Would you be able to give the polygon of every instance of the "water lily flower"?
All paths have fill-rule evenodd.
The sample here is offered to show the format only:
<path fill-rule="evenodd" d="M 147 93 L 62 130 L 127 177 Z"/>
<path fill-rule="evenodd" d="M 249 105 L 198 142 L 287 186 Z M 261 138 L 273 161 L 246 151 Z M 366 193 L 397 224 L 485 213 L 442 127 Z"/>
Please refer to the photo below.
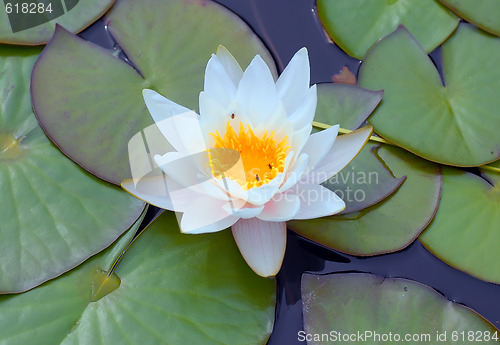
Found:
<path fill-rule="evenodd" d="M 316 85 L 310 86 L 310 70 L 307 50 L 303 48 L 297 52 L 276 82 L 266 63 L 257 55 L 244 72 L 231 54 L 222 45 L 209 61 L 205 71 L 204 90 L 199 96 L 199 115 L 149 89 L 142 90 L 146 105 L 161 132 L 173 147 L 172 151 L 154 157 L 156 164 L 161 169 L 162 187 L 158 185 L 158 178 L 146 178 L 140 183 L 136 180 L 123 181 L 122 187 L 139 198 L 159 207 L 180 212 L 179 226 L 183 233 L 192 234 L 215 232 L 231 227 L 235 241 L 244 259 L 255 272 L 263 277 L 276 276 L 281 266 L 286 248 L 286 222 L 293 219 L 308 219 L 332 215 L 344 209 L 345 203 L 334 193 L 320 184 L 344 168 L 359 152 L 370 136 L 372 129 L 368 127 L 337 137 L 339 125 L 311 134 L 317 101 Z"/>

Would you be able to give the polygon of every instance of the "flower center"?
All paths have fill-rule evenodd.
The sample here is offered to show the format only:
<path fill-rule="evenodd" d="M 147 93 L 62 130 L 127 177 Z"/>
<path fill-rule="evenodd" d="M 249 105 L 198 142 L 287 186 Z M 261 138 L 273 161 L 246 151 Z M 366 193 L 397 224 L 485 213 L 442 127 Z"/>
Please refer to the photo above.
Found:
<path fill-rule="evenodd" d="M 226 128 L 226 132 L 223 137 L 218 132 L 209 134 L 215 139 L 215 149 L 210 149 L 210 164 L 213 176 L 219 179 L 229 177 L 237 182 L 246 190 L 266 184 L 284 171 L 286 153 L 290 147 L 287 143 L 287 136 L 279 142 L 274 138 L 274 131 L 268 136 L 267 130 L 261 138 L 255 135 L 249 124 L 246 129 L 240 121 L 240 126 L 239 133 L 236 133 L 228 121 Z M 235 161 L 234 157 L 238 152 L 243 166 L 244 173 L 240 166 L 236 169 L 232 169 Z M 231 149 L 229 150 L 219 150 L 221 149 Z"/>

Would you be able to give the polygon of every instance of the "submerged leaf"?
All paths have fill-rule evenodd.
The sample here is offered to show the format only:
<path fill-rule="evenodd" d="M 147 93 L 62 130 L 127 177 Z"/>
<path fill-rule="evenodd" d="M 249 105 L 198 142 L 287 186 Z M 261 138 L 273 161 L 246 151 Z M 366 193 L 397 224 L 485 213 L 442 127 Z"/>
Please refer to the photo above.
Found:
<path fill-rule="evenodd" d="M 356 79 L 355 75 L 351 72 L 347 66 L 344 66 L 339 74 L 332 75 L 332 79 L 334 83 L 342 83 L 347 84 L 356 85 Z"/>

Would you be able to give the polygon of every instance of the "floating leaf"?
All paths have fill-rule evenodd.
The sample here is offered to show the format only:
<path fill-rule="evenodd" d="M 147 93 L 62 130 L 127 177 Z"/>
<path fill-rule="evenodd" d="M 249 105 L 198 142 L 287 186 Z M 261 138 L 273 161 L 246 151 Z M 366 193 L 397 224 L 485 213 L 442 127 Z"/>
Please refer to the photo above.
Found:
<path fill-rule="evenodd" d="M 431 224 L 419 238 L 425 246 L 437 256 L 449 264 L 481 279 L 500 284 L 500 273 L 498 269 L 500 241 L 500 219 L 498 211 L 500 207 L 500 175 L 496 173 L 486 174 L 493 186 L 484 179 L 474 174 L 451 168 L 443 168 L 443 191 L 440 206 L 434 220 Z"/>
<path fill-rule="evenodd" d="M 3 43 L 27 45 L 36 45 L 45 44 L 52 36 L 56 24 L 62 25 L 68 30 L 74 33 L 78 33 L 87 27 L 103 15 L 113 4 L 116 0 L 62 0 L 58 1 L 36 1 L 31 2 L 15 1 L 4 1 L 5 6 L 0 13 L 0 42 Z M 9 3 L 12 7 L 7 7 Z"/>
<path fill-rule="evenodd" d="M 347 213 L 357 211 L 372 205 L 378 202 L 391 194 L 397 189 L 404 179 L 395 179 L 377 158 L 371 153 L 375 145 L 367 144 L 356 158 L 341 172 L 324 183 L 324 186 L 336 192 L 346 202 L 346 209 L 341 213 Z M 360 127 L 382 99 L 383 91 L 371 91 L 353 85 L 325 83 L 318 85 L 318 103 L 315 116 L 316 126 L 330 126 L 339 123 L 343 129 L 355 130 Z M 377 184 L 368 183 L 365 176 L 377 175 Z M 354 193 L 361 195 L 355 197 Z"/>
<path fill-rule="evenodd" d="M 474 0 L 439 0 L 442 4 L 446 6 L 455 13 L 469 22 L 476 25 L 482 29 L 498 36 L 500 36 L 500 3 L 496 0 L 484 0 L 480 1 Z"/>
<path fill-rule="evenodd" d="M 500 160 L 493 162 L 487 165 L 497 168 L 500 168 Z"/>
<path fill-rule="evenodd" d="M 487 344 L 498 344 L 492 337 L 499 332 L 488 322 L 475 312 L 461 305 L 451 302 L 431 288 L 413 281 L 403 279 L 383 278 L 368 274 L 350 274 L 320 275 L 305 274 L 302 278 L 302 292 L 305 334 L 309 334 L 311 339 L 307 344 L 312 345 L 339 343 L 372 344 L 415 344 L 419 343 L 434 344 L 470 344 L 476 341 Z"/>
<path fill-rule="evenodd" d="M 32 112 L 28 88 L 31 69 L 41 49 L 3 46 L 0 52 L 0 69 L 3 73 L 0 82 L 0 93 L 2 100 L 0 107 L 0 217 L 0 252 L 4 258 L 0 262 L 0 292 L 20 292 L 31 288 L 72 268 L 109 245 L 135 222 L 144 208 L 144 204 L 116 187 L 98 180 L 65 157 L 50 141 L 39 126 Z"/>
<path fill-rule="evenodd" d="M 111 246 L 87 261 L 87 262 L 55 279 L 25 293 L 16 295 L 0 295 L 0 322 L 3 326 L 0 330 L 0 345 L 31 343 L 35 338 L 38 344 L 59 344 L 63 338 L 62 334 L 66 334 L 78 325 L 81 313 L 89 304 L 90 300 L 93 278 L 100 267 L 107 270 L 111 268 L 115 260 L 132 239 L 137 231 L 145 213 L 144 211 L 142 217 Z"/>
<path fill-rule="evenodd" d="M 406 26 L 422 45 L 426 51 L 430 52 L 448 38 L 458 25 L 458 19 L 436 0 L 334 0 L 318 0 L 317 4 L 319 17 L 325 29 L 335 43 L 349 55 L 362 59 L 373 44 L 393 31 L 400 25 Z"/>
<path fill-rule="evenodd" d="M 353 85 L 329 83 L 325 83 L 317 85 L 318 95 L 318 99 L 315 120 L 323 124 L 332 125 L 338 124 L 343 128 L 351 130 L 356 130 L 362 125 L 377 106 L 381 100 L 383 95 L 383 91 L 372 91 Z"/>
<path fill-rule="evenodd" d="M 345 210 L 337 214 L 345 214 L 359 211 L 376 204 L 393 194 L 401 185 L 407 176 L 396 178 L 385 167 L 383 161 L 379 160 L 377 153 L 379 146 L 372 143 L 367 143 L 363 149 L 349 165 L 336 175 L 323 183 L 324 186 L 333 191 L 342 198 L 346 205 Z"/>
<path fill-rule="evenodd" d="M 378 155 L 395 176 L 408 176 L 396 193 L 375 205 L 358 212 L 348 214 L 301 221 L 287 222 L 289 228 L 306 237 L 324 245 L 343 252 L 358 255 L 372 255 L 396 251 L 405 247 L 413 241 L 432 219 L 438 207 L 441 187 L 441 178 L 439 166 L 430 162 L 423 160 L 397 147 L 383 146 L 377 151 Z M 377 183 L 376 176 L 371 178 L 371 183 Z"/>
<path fill-rule="evenodd" d="M 35 338 L 37 345 L 103 344 L 231 344 L 265 344 L 273 325 L 275 297 L 275 280 L 258 278 L 249 268 L 240 255 L 230 232 L 226 231 L 205 235 L 188 235 L 180 234 L 174 213 L 165 212 L 135 241 L 115 271 L 122 283 L 108 294 L 92 302 L 93 285 L 102 281 L 102 271 L 108 272 L 114 261 L 128 243 L 128 239 L 121 240 L 111 248 L 70 272 L 29 292 L 14 296 L 0 296 L 0 345 L 22 345 L 32 343 Z"/>
<path fill-rule="evenodd" d="M 400 28 L 376 45 L 367 56 L 359 72 L 359 85 L 371 89 L 384 89 L 384 97 L 383 101 L 368 121 L 378 134 L 416 154 L 430 160 L 449 165 L 466 166 L 477 166 L 496 160 L 500 157 L 500 147 L 497 130 L 500 126 L 500 73 L 497 62 L 500 57 L 500 40 L 468 24 L 462 24 L 454 35 L 442 47 L 443 65 L 446 87 L 442 85 L 440 77 L 431 61 L 417 43 L 404 28 Z"/>
<path fill-rule="evenodd" d="M 489 165 L 496 167 L 500 167 L 500 160 L 493 162 Z"/>
<path fill-rule="evenodd" d="M 221 43 L 235 54 L 235 58 L 244 66 L 257 52 L 272 66 L 273 62 L 265 47 L 241 20 L 218 4 L 204 0 L 183 1 L 179 0 L 119 0 L 105 19 L 111 32 L 135 67 L 115 58 L 106 50 L 78 38 L 59 28 L 35 65 L 32 78 L 32 95 L 35 112 L 46 133 L 73 160 L 98 177 L 116 184 L 131 177 L 127 152 L 128 141 L 136 134 L 153 123 L 143 101 L 141 92 L 145 88 L 153 88 L 170 99 L 191 109 L 197 109 L 199 91 L 203 88 L 204 70 L 211 55 Z"/>

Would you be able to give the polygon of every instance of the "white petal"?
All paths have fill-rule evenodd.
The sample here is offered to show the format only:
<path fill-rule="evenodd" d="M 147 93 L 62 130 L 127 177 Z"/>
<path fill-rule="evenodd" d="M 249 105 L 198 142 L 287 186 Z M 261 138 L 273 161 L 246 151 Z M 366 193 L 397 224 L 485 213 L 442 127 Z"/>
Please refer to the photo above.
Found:
<path fill-rule="evenodd" d="M 257 217 L 258 218 L 265 221 L 286 221 L 294 219 L 300 208 L 300 200 L 298 196 L 291 193 L 277 193 L 270 201 L 266 203 L 263 210 Z"/>
<path fill-rule="evenodd" d="M 286 111 L 282 102 L 278 101 L 276 109 L 273 111 L 272 115 L 258 126 L 253 128 L 254 132 L 257 136 L 263 136 L 267 130 L 269 136 L 274 131 L 273 138 L 279 142 L 280 142 L 287 136 L 292 132 L 293 128 L 290 122 L 288 121 Z"/>
<path fill-rule="evenodd" d="M 248 195 L 247 191 L 242 188 L 237 182 L 227 177 L 220 180 L 216 178 L 216 183 L 218 184 L 220 188 L 227 192 L 231 197 L 233 199 L 238 199 L 246 201 L 244 202 L 248 201 Z"/>
<path fill-rule="evenodd" d="M 142 92 L 144 100 L 149 111 L 152 117 L 155 122 L 159 122 L 170 117 L 175 116 L 181 114 L 192 111 L 176 103 L 169 100 L 153 90 L 148 89 L 144 89 Z"/>
<path fill-rule="evenodd" d="M 169 177 L 163 174 L 158 167 L 143 178 L 136 180 L 131 179 L 123 181 L 121 184 L 122 188 L 132 195 L 148 203 L 161 208 L 180 212 L 184 211 L 194 198 L 198 197 L 197 193 L 182 187 Z"/>
<path fill-rule="evenodd" d="M 302 153 L 294 163 L 292 167 L 287 171 L 286 176 L 285 182 L 283 183 L 279 189 L 280 192 L 284 192 L 296 184 L 300 180 L 304 173 L 306 173 L 307 169 L 310 164 L 309 162 L 310 160 L 307 154 Z"/>
<path fill-rule="evenodd" d="M 201 92 L 199 96 L 200 118 L 200 125 L 205 138 L 206 148 L 212 148 L 215 144 L 215 139 L 210 135 L 218 132 L 222 135 L 225 133 L 227 121 L 230 120 L 230 116 L 226 114 L 226 109 L 221 106 L 220 104 L 210 97 L 204 92 Z"/>
<path fill-rule="evenodd" d="M 220 104 L 225 109 L 236 96 L 236 86 L 226 70 L 223 64 L 217 56 L 213 54 L 206 67 L 204 83 L 204 92 L 210 97 Z"/>
<path fill-rule="evenodd" d="M 255 128 L 260 124 L 265 122 L 273 113 L 279 105 L 274 80 L 269 68 L 258 54 L 252 61 L 245 71 L 239 85 L 236 96 L 237 101 L 241 107 L 240 111 L 250 120 Z"/>
<path fill-rule="evenodd" d="M 221 180 L 217 180 L 218 185 L 223 189 L 230 195 L 232 199 L 238 199 L 243 200 L 250 203 L 255 206 L 261 206 L 268 202 L 277 192 L 279 190 L 279 186 L 283 183 L 283 181 L 285 174 L 281 173 L 268 183 L 261 186 L 245 190 L 235 181 L 229 178 L 225 178 Z"/>
<path fill-rule="evenodd" d="M 256 207 L 250 204 L 246 203 L 245 203 L 244 207 L 239 208 L 237 202 L 236 205 L 234 203 L 230 202 L 225 205 L 224 208 L 227 213 L 239 218 L 245 218 L 243 219 L 253 218 L 260 214 L 264 208 L 264 206 Z"/>
<path fill-rule="evenodd" d="M 196 155 L 188 155 L 177 152 L 169 152 L 162 156 L 157 155 L 154 157 L 156 163 L 168 176 L 172 178 L 184 187 L 190 187 L 211 179 L 211 177 L 198 169 L 198 165 L 194 161 L 195 157 L 202 156 L 197 159 L 202 159 L 206 160 L 208 165 L 208 155 L 205 153 L 200 153 Z"/>
<path fill-rule="evenodd" d="M 312 129 L 312 125 L 310 124 L 308 125 L 303 127 L 299 130 L 296 130 L 292 132 L 289 136 L 291 148 L 292 151 L 296 152 L 296 157 L 299 157 L 301 152 L 303 148 L 306 144 L 309 138 Z"/>
<path fill-rule="evenodd" d="M 330 150 L 334 144 L 336 138 L 339 130 L 339 125 L 336 125 L 329 128 L 313 134 L 309 136 L 308 140 L 306 144 L 302 150 L 302 152 L 307 154 L 310 158 L 309 167 L 314 167 L 319 162 L 323 160 L 323 159 Z"/>
<path fill-rule="evenodd" d="M 293 113 L 303 101 L 306 94 L 309 89 L 310 77 L 310 69 L 307 49 L 305 47 L 296 52 L 295 54 L 280 76 L 276 83 L 278 96 L 284 103 L 288 114 Z"/>
<path fill-rule="evenodd" d="M 179 159 L 186 157 L 186 154 L 174 151 L 170 152 L 168 152 L 163 155 L 155 155 L 154 158 L 156 165 L 162 168 L 163 170 L 163 166 L 164 166 Z"/>
<path fill-rule="evenodd" d="M 278 192 L 280 186 L 283 182 L 285 175 L 286 174 L 282 173 L 277 175 L 274 179 L 267 183 L 259 187 L 252 188 L 247 191 L 247 201 L 252 204 L 258 206 L 264 205 L 266 203 Z"/>
<path fill-rule="evenodd" d="M 189 112 L 170 117 L 155 123 L 168 141 L 177 151 L 185 153 L 194 153 L 206 150 L 206 143 L 201 128 L 199 117 L 196 113 L 191 111 Z"/>
<path fill-rule="evenodd" d="M 309 219 L 327 216 L 335 214 L 345 209 L 345 202 L 333 192 L 326 188 L 320 185 L 303 183 L 298 183 L 294 192 L 300 199 L 300 209 L 293 219 Z"/>
<path fill-rule="evenodd" d="M 280 185 L 282 184 L 291 159 L 293 156 L 293 151 L 286 157 L 285 162 L 284 173 L 280 173 L 272 180 L 268 183 L 258 187 L 251 188 L 246 190 L 241 187 L 239 183 L 232 179 L 227 177 L 220 180 L 216 179 L 216 183 L 234 199 L 240 199 L 248 202 L 255 206 L 261 206 L 268 202 L 279 189 Z M 231 172 L 228 176 L 236 177 L 241 181 L 246 181 L 246 174 L 241 160 L 231 168 Z"/>
<path fill-rule="evenodd" d="M 227 213 L 224 209 L 225 202 L 207 197 L 199 197 L 191 201 L 189 206 L 182 215 L 180 225 L 182 233 L 196 234 L 214 232 L 222 230 L 231 226 L 239 219 Z"/>
<path fill-rule="evenodd" d="M 227 200 L 229 199 L 223 189 L 219 188 L 212 175 L 206 172 L 203 168 L 209 165 L 209 160 L 206 152 L 201 152 L 197 154 L 185 155 L 178 152 L 169 152 L 162 156 L 155 156 L 155 162 L 170 178 L 184 188 L 188 188 L 195 192 L 221 200 Z"/>
<path fill-rule="evenodd" d="M 251 124 L 249 119 L 244 114 L 239 112 L 239 107 L 236 101 L 231 102 L 226 108 L 223 107 L 204 92 L 201 92 L 199 96 L 200 116 L 200 124 L 205 137 L 206 147 L 213 147 L 215 142 L 214 137 L 210 134 L 216 134 L 217 131 L 222 137 L 226 132 L 226 126 L 229 121 L 234 130 L 235 130 L 238 134 L 241 122 L 246 129 L 247 124 Z"/>
<path fill-rule="evenodd" d="M 148 89 L 144 89 L 143 94 L 144 100 L 149 111 L 157 126 L 168 141 L 177 151 L 188 152 L 196 152 L 204 149 L 205 145 L 199 122 L 198 115 L 194 112 L 167 99 L 155 91 Z"/>
<path fill-rule="evenodd" d="M 229 168 L 223 172 L 224 176 L 228 176 L 221 179 L 214 178 L 214 180 L 219 186 L 223 190 L 233 198 L 240 199 L 247 201 L 248 199 L 248 195 L 247 191 L 243 189 L 237 181 L 246 181 L 246 172 L 244 167 L 242 158 L 237 151 L 233 150 L 227 154 L 227 156 L 238 161 L 228 161 L 223 164 Z M 221 148 L 219 149 L 213 149 L 216 150 L 229 150 Z M 237 155 L 233 155 L 234 152 Z"/>
<path fill-rule="evenodd" d="M 215 100 L 209 96 L 206 92 L 200 92 L 199 99 L 200 118 L 200 122 L 204 128 L 209 124 L 213 123 L 217 123 L 218 125 L 216 128 L 219 130 L 224 129 L 225 125 L 230 118 L 229 116 L 225 116 L 226 109 L 222 106 Z"/>
<path fill-rule="evenodd" d="M 325 156 L 314 168 L 307 176 L 307 181 L 319 184 L 325 181 L 336 174 L 344 168 L 348 163 L 354 159 L 369 139 L 372 132 L 372 126 L 362 128 L 350 133 L 338 136 L 334 144 Z"/>
<path fill-rule="evenodd" d="M 286 222 L 269 222 L 260 220 L 256 218 L 251 219 L 241 219 L 232 226 L 232 232 L 237 245 L 243 257 L 250 267 L 259 275 L 263 277 L 269 277 L 274 276 L 279 272 L 284 257 L 286 246 Z"/>
<path fill-rule="evenodd" d="M 298 106 L 292 113 L 288 113 L 288 119 L 293 125 L 294 129 L 299 129 L 303 127 L 312 123 L 316 111 L 317 101 L 317 92 L 316 85 L 314 85 L 307 91 L 306 95 Z"/>
<path fill-rule="evenodd" d="M 235 87 L 237 87 L 243 75 L 243 72 L 240 66 L 236 60 L 233 56 L 224 46 L 220 45 L 217 50 L 216 55 L 224 67 L 227 73 L 233 82 Z"/>

